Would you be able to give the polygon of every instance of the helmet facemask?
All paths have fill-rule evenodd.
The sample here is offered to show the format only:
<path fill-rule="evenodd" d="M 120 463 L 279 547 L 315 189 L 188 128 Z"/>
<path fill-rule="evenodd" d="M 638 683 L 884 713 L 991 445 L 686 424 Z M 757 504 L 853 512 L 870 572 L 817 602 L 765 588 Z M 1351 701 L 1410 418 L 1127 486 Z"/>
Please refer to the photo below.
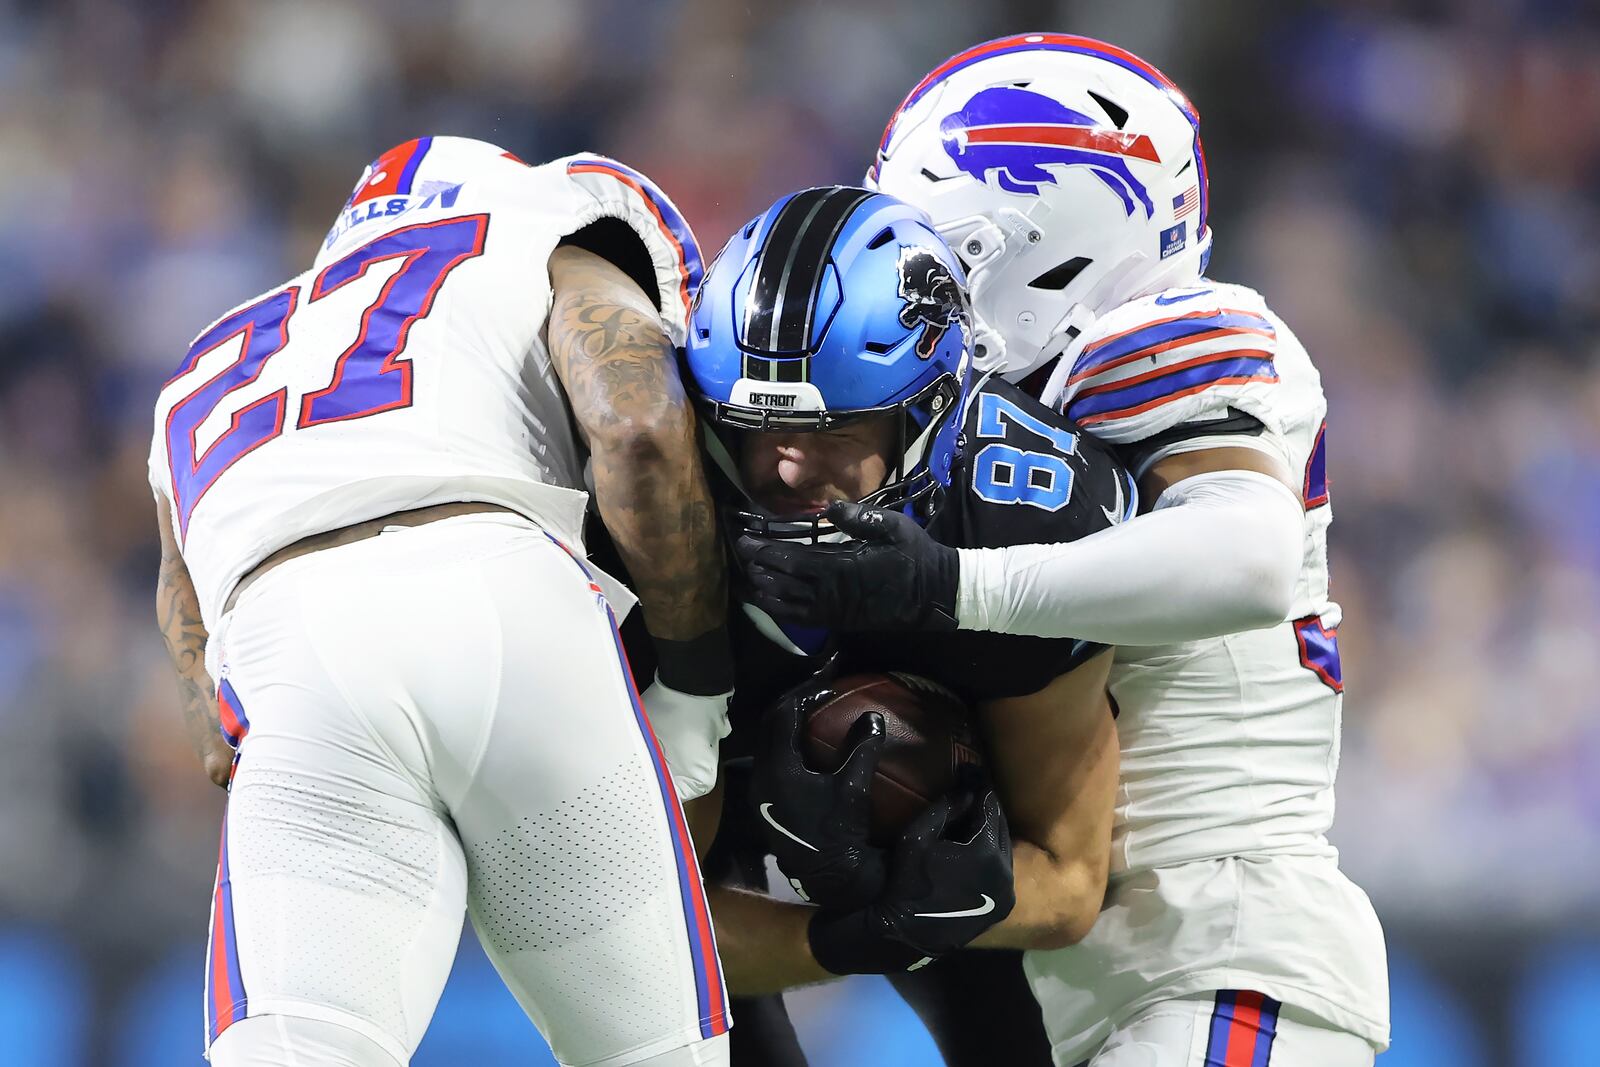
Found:
<path fill-rule="evenodd" d="M 754 499 L 741 474 L 742 433 L 823 433 L 886 415 L 894 418 L 895 438 L 885 458 L 888 468 L 883 484 L 855 501 L 859 504 L 902 511 L 923 525 L 930 521 L 942 502 L 948 472 L 941 478 L 930 462 L 942 437 L 954 437 L 962 383 L 953 374 L 943 374 L 904 402 L 851 411 L 786 411 L 732 404 L 702 397 L 700 406 L 706 422 L 703 442 L 719 481 L 722 515 L 730 532 L 782 540 L 828 541 L 845 537 L 820 510 L 801 514 L 779 514 Z"/>
<path fill-rule="evenodd" d="M 820 513 L 827 497 L 851 497 L 866 505 L 896 509 L 925 524 L 936 514 L 952 472 L 959 417 L 971 373 L 972 322 L 962 266 L 920 211 L 883 194 L 853 187 L 823 187 L 785 196 L 731 238 L 700 288 L 685 356 L 686 382 L 698 395 L 706 447 L 726 520 L 735 534 L 784 539 L 825 540 L 845 537 Z M 822 434 L 846 429 L 879 418 L 889 425 L 860 432 L 861 441 L 816 442 L 809 469 L 768 470 L 769 456 L 743 453 L 743 433 Z M 871 468 L 853 466 L 872 456 Z"/>

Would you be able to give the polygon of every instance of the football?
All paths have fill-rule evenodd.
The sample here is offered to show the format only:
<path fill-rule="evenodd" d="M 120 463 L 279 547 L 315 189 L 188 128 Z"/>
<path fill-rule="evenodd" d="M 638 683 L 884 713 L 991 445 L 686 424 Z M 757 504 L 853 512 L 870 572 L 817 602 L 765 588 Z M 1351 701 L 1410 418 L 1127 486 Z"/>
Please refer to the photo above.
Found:
<path fill-rule="evenodd" d="M 848 754 L 846 738 L 859 717 L 875 710 L 884 716 L 886 739 L 873 780 L 871 840 L 882 847 L 891 844 L 908 823 L 954 784 L 960 765 L 982 763 L 965 703 L 951 691 L 929 679 L 899 672 L 854 674 L 834 680 L 816 699 L 803 730 L 802 757 L 811 769 L 831 772 L 839 769 Z"/>

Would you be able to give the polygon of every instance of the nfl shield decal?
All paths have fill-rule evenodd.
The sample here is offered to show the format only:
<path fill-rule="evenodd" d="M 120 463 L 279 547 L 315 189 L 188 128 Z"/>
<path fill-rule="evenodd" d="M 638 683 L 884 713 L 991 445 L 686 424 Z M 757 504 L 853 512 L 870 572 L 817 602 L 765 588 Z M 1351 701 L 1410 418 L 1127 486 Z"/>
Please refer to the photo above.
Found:
<path fill-rule="evenodd" d="M 1183 250 L 1186 246 L 1186 222 L 1179 221 L 1176 225 L 1162 231 L 1160 237 L 1160 259 L 1165 259 Z"/>

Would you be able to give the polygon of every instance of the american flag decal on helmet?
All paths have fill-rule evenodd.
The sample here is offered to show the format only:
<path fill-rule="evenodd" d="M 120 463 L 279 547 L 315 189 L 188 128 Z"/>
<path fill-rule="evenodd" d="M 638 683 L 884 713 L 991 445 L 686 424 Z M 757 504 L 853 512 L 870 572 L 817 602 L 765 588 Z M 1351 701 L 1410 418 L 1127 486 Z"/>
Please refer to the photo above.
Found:
<path fill-rule="evenodd" d="M 1198 186 L 1191 186 L 1185 193 L 1173 199 L 1174 216 L 1175 220 L 1184 218 L 1198 207 L 1199 199 L 1199 193 Z"/>
<path fill-rule="evenodd" d="M 916 104 L 957 73 L 990 58 L 1028 51 L 1066 53 L 1094 57 L 1126 70 L 1166 93 L 1194 130 L 1193 159 L 1197 175 L 1198 213 L 1196 234 L 1204 234 L 1208 227 L 1208 171 L 1199 133 L 1200 116 L 1181 89 L 1157 69 L 1136 55 L 1102 41 L 1070 34 L 1033 33 L 1000 38 L 977 45 L 953 56 L 930 72 L 912 89 L 885 127 L 870 174 L 876 181 L 903 118 Z M 997 181 L 1006 191 L 1036 193 L 1039 186 L 1015 188 Z M 984 181 L 981 173 L 973 176 Z"/>

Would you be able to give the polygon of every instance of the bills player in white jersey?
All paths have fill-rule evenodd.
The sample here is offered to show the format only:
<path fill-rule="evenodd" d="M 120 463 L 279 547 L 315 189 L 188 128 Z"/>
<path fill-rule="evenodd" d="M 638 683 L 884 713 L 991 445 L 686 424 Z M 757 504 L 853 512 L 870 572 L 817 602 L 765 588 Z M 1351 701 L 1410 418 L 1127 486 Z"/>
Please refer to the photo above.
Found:
<path fill-rule="evenodd" d="M 1025 958 L 1058 1063 L 1108 1067 L 1354 1067 L 1388 1045 L 1387 976 L 1382 932 L 1367 897 L 1341 873 L 1329 841 L 1340 726 L 1339 607 L 1329 597 L 1323 395 L 1318 373 L 1295 336 L 1256 291 L 1203 277 L 1211 243 L 1206 166 L 1194 106 L 1159 70 L 1119 48 L 1079 36 L 1034 34 L 991 41 L 950 58 L 916 86 L 888 125 L 868 182 L 924 209 L 968 266 L 982 367 L 1039 386 L 1043 398 L 1122 451 L 1140 481 L 1147 514 L 1070 544 L 952 551 L 893 513 L 874 524 L 832 515 L 863 538 L 855 554 L 763 553 L 772 614 L 852 629 L 957 626 L 961 628 L 1093 640 L 1118 646 L 1108 688 L 1117 708 L 1122 760 L 1108 897 L 1097 923 L 1082 944 Z"/>
<path fill-rule="evenodd" d="M 436 136 L 400 144 L 368 167 L 309 271 L 230 312 L 200 334 L 158 400 L 150 468 L 164 540 L 159 612 L 199 747 L 215 780 L 231 784 L 212 910 L 205 997 L 207 1054 L 217 1067 L 390 1067 L 410 1061 L 451 968 L 465 910 L 497 969 L 565 1065 L 724 1064 L 728 1016 L 714 941 L 680 801 L 710 789 L 729 688 L 721 556 L 694 428 L 674 362 L 701 264 L 692 236 L 674 206 L 645 177 L 603 157 L 571 157 L 532 167 L 486 142 Z M 587 463 L 598 513 L 630 569 L 662 661 L 657 683 L 645 696 L 674 768 L 669 774 L 615 633 L 632 595 L 583 561 Z"/>

